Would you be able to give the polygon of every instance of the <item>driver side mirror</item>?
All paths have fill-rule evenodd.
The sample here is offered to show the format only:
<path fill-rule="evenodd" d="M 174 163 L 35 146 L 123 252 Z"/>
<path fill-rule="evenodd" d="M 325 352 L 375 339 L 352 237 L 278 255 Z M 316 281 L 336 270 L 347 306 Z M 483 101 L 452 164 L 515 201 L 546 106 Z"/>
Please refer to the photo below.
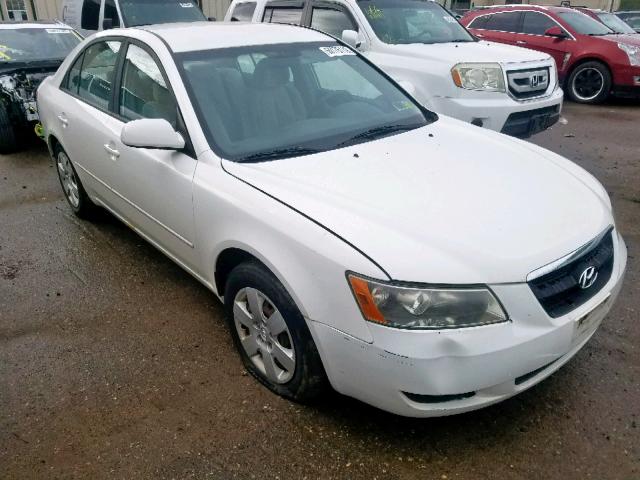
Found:
<path fill-rule="evenodd" d="M 568 36 L 559 26 L 555 26 L 546 30 L 544 34 L 546 36 L 554 37 L 558 39 L 563 39 L 568 38 Z"/>
<path fill-rule="evenodd" d="M 163 119 L 141 119 L 131 121 L 125 124 L 121 133 L 121 142 L 125 145 L 130 147 L 155 149 L 174 150 L 182 150 L 185 146 L 185 141 L 181 134 L 175 131 L 169 122 Z"/>
<path fill-rule="evenodd" d="M 359 48 L 362 42 L 359 39 L 359 35 L 357 31 L 353 30 L 343 30 L 341 37 L 342 41 L 348 45 L 354 48 Z"/>

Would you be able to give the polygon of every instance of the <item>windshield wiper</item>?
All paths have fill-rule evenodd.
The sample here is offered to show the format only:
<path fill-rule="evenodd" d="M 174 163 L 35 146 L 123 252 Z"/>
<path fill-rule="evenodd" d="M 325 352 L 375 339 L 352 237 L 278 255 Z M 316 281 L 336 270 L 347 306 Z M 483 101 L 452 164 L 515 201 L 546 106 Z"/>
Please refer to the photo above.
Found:
<path fill-rule="evenodd" d="M 360 133 L 337 145 L 336 148 L 347 146 L 358 142 L 359 140 L 380 138 L 391 134 L 397 132 L 415 129 L 418 125 L 383 125 L 385 126 L 376 127 Z"/>
<path fill-rule="evenodd" d="M 285 148 L 280 148 L 251 154 L 236 160 L 241 163 L 249 163 L 266 161 L 307 155 L 320 152 L 319 149 L 304 147 L 289 147 Z"/>

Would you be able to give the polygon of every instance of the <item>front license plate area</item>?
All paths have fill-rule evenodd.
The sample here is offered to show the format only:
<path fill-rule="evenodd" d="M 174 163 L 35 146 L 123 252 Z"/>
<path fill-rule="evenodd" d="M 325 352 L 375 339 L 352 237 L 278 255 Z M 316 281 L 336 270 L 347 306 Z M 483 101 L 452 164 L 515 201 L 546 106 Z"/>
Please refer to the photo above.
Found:
<path fill-rule="evenodd" d="M 573 344 L 577 344 L 583 340 L 595 330 L 602 320 L 609 308 L 611 296 L 609 295 L 600 303 L 587 313 L 576 320 L 574 325 Z"/>

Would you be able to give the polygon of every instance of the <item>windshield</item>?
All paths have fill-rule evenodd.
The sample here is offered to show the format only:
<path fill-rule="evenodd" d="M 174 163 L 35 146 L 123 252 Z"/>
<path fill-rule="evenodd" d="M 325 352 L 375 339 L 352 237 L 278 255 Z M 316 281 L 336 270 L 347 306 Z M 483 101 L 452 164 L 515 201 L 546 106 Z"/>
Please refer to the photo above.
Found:
<path fill-rule="evenodd" d="M 182 0 L 120 0 L 120 8 L 124 23 L 128 27 L 177 22 L 185 22 L 206 21 L 206 18 L 195 2 Z"/>
<path fill-rule="evenodd" d="M 203 128 L 213 149 L 224 158 L 237 161 L 264 161 L 319 152 L 355 144 L 424 126 L 428 121 L 422 110 L 398 88 L 351 50 L 334 42 L 321 42 L 247 47 L 184 53 L 177 56 L 188 91 Z"/>
<path fill-rule="evenodd" d="M 606 35 L 614 33 L 610 28 L 585 14 L 577 11 L 573 11 L 569 12 L 560 12 L 557 14 L 579 34 L 594 36 L 602 35 Z"/>
<path fill-rule="evenodd" d="M 470 42 L 475 41 L 469 32 L 447 11 L 434 1 L 426 0 L 358 0 L 358 5 L 367 18 L 378 38 L 382 41 L 389 44 L 404 44 L 421 43 L 426 44 L 456 42 Z"/>
<path fill-rule="evenodd" d="M 628 34 L 633 34 L 636 32 L 630 26 L 618 17 L 611 13 L 604 12 L 597 14 L 599 19 L 608 27 L 617 33 Z"/>
<path fill-rule="evenodd" d="M 41 61 L 54 61 L 61 62 L 73 48 L 81 42 L 81 38 L 72 29 L 54 28 L 21 28 L 17 29 L 0 29 L 0 63 L 15 63 Z"/>
<path fill-rule="evenodd" d="M 619 12 L 617 15 L 627 24 L 632 27 L 635 31 L 640 29 L 640 12 Z"/>

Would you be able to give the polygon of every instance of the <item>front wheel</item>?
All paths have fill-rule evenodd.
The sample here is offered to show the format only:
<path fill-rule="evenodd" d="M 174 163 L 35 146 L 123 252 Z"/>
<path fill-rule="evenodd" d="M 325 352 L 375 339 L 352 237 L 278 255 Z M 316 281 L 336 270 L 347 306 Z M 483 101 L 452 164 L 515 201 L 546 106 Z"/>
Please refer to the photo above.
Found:
<path fill-rule="evenodd" d="M 568 96 L 577 103 L 592 104 L 600 103 L 607 99 L 610 93 L 612 81 L 610 72 L 604 64 L 596 61 L 590 61 L 577 66 L 570 75 L 567 84 Z"/>
<path fill-rule="evenodd" d="M 7 110 L 4 104 L 0 102 L 0 153 L 5 154 L 16 152 L 18 146 L 17 143 L 16 133 Z"/>
<path fill-rule="evenodd" d="M 318 396 L 326 387 L 326 376 L 317 349 L 302 315 L 286 290 L 274 275 L 258 262 L 248 262 L 240 265 L 232 271 L 227 281 L 224 295 L 226 316 L 234 342 L 247 371 L 272 391 L 284 397 L 301 402 L 308 401 Z"/>

